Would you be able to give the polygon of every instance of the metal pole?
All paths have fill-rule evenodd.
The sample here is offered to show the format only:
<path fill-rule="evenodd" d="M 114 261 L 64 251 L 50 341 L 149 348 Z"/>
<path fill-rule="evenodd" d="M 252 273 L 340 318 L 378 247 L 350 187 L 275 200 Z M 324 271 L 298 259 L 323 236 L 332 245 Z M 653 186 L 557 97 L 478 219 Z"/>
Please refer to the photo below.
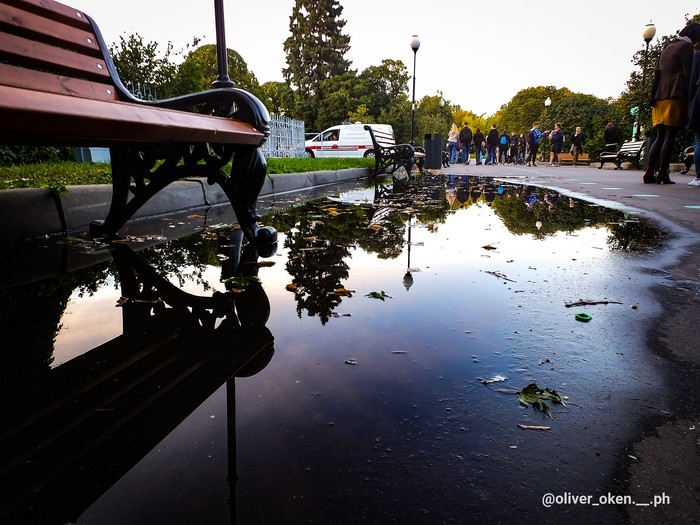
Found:
<path fill-rule="evenodd" d="M 416 63 L 417 49 L 413 49 L 414 53 L 414 63 L 412 85 L 412 97 L 411 116 L 410 139 L 409 143 L 412 145 L 415 145 L 414 138 L 414 132 L 415 110 L 415 84 L 416 80 L 415 76 L 416 68 Z"/>
<path fill-rule="evenodd" d="M 230 79 L 228 73 L 227 51 L 225 34 L 224 11 L 223 0 L 214 0 L 215 8 L 216 40 L 218 68 L 218 78 L 213 83 L 213 87 L 218 88 L 230 88 L 234 87 L 234 83 Z"/>

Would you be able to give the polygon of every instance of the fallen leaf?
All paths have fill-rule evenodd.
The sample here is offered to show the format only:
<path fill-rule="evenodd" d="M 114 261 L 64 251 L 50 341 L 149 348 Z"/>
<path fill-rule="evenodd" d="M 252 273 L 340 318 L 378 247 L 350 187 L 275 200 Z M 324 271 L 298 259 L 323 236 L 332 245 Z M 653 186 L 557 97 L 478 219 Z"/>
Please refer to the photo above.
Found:
<path fill-rule="evenodd" d="M 535 430 L 546 431 L 550 430 L 551 427 L 547 426 L 529 425 L 521 424 L 517 424 L 518 427 L 525 430 Z"/>
<path fill-rule="evenodd" d="M 497 248 L 489 244 L 482 246 L 482 249 L 489 250 L 496 250 Z"/>

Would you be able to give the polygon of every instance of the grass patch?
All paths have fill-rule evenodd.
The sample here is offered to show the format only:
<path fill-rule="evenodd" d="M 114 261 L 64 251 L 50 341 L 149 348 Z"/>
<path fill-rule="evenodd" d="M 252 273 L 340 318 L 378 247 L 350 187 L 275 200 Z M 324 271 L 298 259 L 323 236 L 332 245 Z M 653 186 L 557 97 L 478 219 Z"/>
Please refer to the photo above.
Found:
<path fill-rule="evenodd" d="M 59 163 L 47 163 L 0 167 L 0 190 L 20 188 L 48 188 L 60 193 L 64 191 L 67 186 L 74 185 L 111 184 L 111 165 L 107 163 L 92 163 L 63 162 Z M 327 158 L 323 159 L 307 158 L 271 158 L 267 160 L 269 174 L 298 173 L 313 171 L 348 169 L 352 168 L 369 168 L 374 166 L 374 160 L 361 158 Z M 225 168 L 226 173 L 230 171 L 230 167 Z"/>

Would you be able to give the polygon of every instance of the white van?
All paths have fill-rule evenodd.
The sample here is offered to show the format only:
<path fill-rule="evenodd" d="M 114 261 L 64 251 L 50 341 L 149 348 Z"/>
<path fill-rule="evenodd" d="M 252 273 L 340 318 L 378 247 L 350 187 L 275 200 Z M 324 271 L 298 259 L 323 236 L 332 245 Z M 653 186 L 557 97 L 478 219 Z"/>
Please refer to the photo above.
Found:
<path fill-rule="evenodd" d="M 364 129 L 364 124 L 360 123 L 349 124 L 345 123 L 327 129 L 305 142 L 305 150 L 308 157 L 326 158 L 331 157 L 374 157 L 374 152 L 373 144 L 368 131 Z M 369 124 L 372 128 L 378 143 L 383 146 L 395 145 L 393 129 L 391 125 L 381 124 Z"/>

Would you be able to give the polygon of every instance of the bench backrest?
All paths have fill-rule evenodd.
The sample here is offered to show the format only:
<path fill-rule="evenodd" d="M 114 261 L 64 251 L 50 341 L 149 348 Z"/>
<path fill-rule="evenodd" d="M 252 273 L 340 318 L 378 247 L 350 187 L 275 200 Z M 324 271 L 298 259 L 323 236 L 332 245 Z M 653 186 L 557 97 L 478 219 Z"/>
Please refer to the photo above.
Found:
<path fill-rule="evenodd" d="M 118 78 L 99 32 L 85 13 L 51 0 L 3 0 L 0 4 L 0 63 L 0 85 L 4 85 L 33 90 L 100 100 L 116 100 L 129 97 Z"/>
<path fill-rule="evenodd" d="M 143 101 L 133 96 L 122 84 L 106 45 L 96 24 L 83 12 L 52 0 L 0 0 L 0 140 L 4 143 L 84 146 L 163 142 L 204 142 L 261 145 L 269 132 L 269 115 L 263 104 L 247 91 L 233 88 L 219 88 L 159 101 Z M 77 104 L 76 97 L 84 100 Z"/>
<path fill-rule="evenodd" d="M 635 153 L 640 152 L 643 147 L 646 141 L 641 140 L 637 141 L 628 141 L 624 142 L 620 148 L 619 152 L 624 153 Z"/>

